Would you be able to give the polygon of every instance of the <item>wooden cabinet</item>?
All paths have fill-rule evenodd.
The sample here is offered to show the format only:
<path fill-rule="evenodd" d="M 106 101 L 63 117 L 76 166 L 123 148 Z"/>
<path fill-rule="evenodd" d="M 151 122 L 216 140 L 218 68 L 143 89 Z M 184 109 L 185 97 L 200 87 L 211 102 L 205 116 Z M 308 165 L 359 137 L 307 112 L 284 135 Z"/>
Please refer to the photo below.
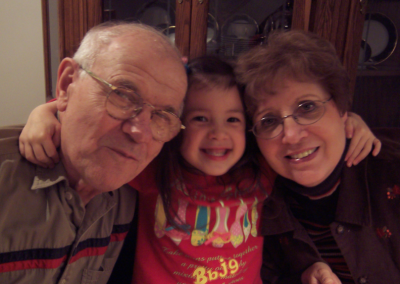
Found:
<path fill-rule="evenodd" d="M 360 56 L 356 73 L 353 110 L 361 115 L 371 127 L 400 127 L 400 49 L 398 41 L 400 33 L 400 0 L 370 0 L 366 8 L 365 20 L 361 29 L 363 30 L 362 37 L 370 47 L 361 50 L 366 53 Z"/>
<path fill-rule="evenodd" d="M 93 26 L 109 19 L 124 19 L 130 17 L 125 14 L 129 11 L 136 15 L 141 6 L 154 2 L 164 3 L 172 11 L 170 24 L 174 27 L 174 36 L 176 45 L 184 56 L 193 58 L 207 53 L 208 47 L 207 36 L 210 15 L 216 17 L 223 12 L 228 15 L 240 14 L 240 13 L 252 16 L 251 11 L 252 3 L 257 11 L 273 5 L 290 5 L 290 28 L 296 29 L 310 30 L 330 40 L 336 47 L 339 55 L 350 74 L 354 87 L 357 70 L 357 65 L 359 54 L 363 21 L 365 16 L 362 11 L 362 0 L 292 0 L 288 1 L 266 0 L 253 1 L 241 0 L 232 1 L 216 0 L 161 0 L 155 1 L 135 0 L 118 1 L 114 0 L 59 0 L 60 58 L 73 55 L 86 31 Z M 264 21 L 258 21 L 260 39 L 261 44 L 266 25 Z M 217 19 L 220 35 L 224 22 Z M 264 12 L 263 16 L 267 22 L 269 14 L 275 11 Z M 118 18 L 118 14 L 124 14 L 122 18 Z M 220 10 L 215 12 L 216 7 Z"/>

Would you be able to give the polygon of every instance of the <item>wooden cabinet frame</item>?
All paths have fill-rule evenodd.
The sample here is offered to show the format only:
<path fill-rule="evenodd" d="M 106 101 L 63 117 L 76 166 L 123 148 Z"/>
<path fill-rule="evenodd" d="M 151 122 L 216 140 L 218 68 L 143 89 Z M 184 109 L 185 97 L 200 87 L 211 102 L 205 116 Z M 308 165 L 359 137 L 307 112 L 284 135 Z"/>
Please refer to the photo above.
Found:
<path fill-rule="evenodd" d="M 364 17 L 360 0 L 295 0 L 293 10 L 292 29 L 310 30 L 329 40 L 335 46 L 342 61 L 350 76 L 352 90 L 354 89 L 355 83 Z M 81 40 L 88 29 L 102 22 L 102 0 L 58 0 L 59 14 L 59 30 L 60 38 L 59 43 L 60 59 L 68 56 L 72 56 L 78 47 Z M 192 58 L 202 55 L 206 53 L 207 20 L 209 0 L 176 0 L 176 21 L 175 38 L 177 47 L 183 55 Z"/>

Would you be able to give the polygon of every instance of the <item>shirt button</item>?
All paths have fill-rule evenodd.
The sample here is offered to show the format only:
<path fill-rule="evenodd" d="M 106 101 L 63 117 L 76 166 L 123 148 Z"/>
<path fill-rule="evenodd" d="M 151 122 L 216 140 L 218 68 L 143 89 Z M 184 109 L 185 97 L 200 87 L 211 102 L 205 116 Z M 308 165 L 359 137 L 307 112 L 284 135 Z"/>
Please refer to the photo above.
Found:
<path fill-rule="evenodd" d="M 340 224 L 337 228 L 337 233 L 342 234 L 344 231 L 344 227 L 341 225 Z"/>
<path fill-rule="evenodd" d="M 72 193 L 68 192 L 66 192 L 65 196 L 67 200 L 71 200 L 73 197 Z"/>
<path fill-rule="evenodd" d="M 364 284 L 368 282 L 367 279 L 367 277 L 360 277 L 358 281 L 360 284 Z"/>
<path fill-rule="evenodd" d="M 65 284 L 67 282 L 66 279 L 62 279 L 60 282 L 60 284 Z"/>

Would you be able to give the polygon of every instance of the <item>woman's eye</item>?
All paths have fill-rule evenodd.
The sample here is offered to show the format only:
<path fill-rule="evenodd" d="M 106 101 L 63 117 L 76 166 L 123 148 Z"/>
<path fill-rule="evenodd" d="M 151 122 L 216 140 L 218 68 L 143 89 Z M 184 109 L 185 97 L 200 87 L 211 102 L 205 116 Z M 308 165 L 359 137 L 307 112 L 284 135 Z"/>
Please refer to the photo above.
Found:
<path fill-rule="evenodd" d="M 278 123 L 278 118 L 273 116 L 269 116 L 271 117 L 265 117 L 261 119 L 261 124 L 262 128 L 268 128 L 276 126 Z"/>
<path fill-rule="evenodd" d="M 309 112 L 311 112 L 315 110 L 316 108 L 316 103 L 312 101 L 306 101 L 308 102 L 301 103 L 298 108 L 299 111 L 304 113 Z"/>

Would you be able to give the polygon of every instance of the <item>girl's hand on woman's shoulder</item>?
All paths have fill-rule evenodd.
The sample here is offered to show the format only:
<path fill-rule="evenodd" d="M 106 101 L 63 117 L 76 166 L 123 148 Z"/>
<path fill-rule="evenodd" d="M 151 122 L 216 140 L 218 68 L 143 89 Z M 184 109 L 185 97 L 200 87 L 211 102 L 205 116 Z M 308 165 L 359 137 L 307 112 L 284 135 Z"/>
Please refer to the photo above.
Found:
<path fill-rule="evenodd" d="M 367 157 L 373 148 L 372 155 L 377 156 L 381 149 L 381 141 L 377 139 L 370 129 L 360 116 L 352 112 L 348 112 L 348 117 L 345 124 L 346 137 L 351 139 L 351 141 L 345 159 L 347 166 L 350 167 L 353 165 L 356 165 L 366 157 Z"/>

